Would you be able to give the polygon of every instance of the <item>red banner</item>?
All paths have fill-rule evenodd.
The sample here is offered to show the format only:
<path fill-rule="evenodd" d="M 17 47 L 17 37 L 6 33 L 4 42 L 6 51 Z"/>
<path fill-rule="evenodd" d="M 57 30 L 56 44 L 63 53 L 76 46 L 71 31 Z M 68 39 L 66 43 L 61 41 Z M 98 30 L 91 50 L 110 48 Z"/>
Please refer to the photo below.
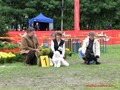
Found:
<path fill-rule="evenodd" d="M 110 45 L 111 44 L 120 44 L 120 30 L 94 30 L 94 32 L 95 32 L 97 36 L 106 36 L 106 43 Z M 80 31 L 76 33 L 73 31 L 67 30 L 69 31 L 63 31 L 63 33 L 67 38 L 72 37 L 77 37 L 75 38 L 83 36 L 84 38 L 80 38 L 81 41 L 86 37 L 90 31 L 91 30 L 80 30 Z M 46 37 L 50 40 L 53 38 L 50 38 L 51 35 L 55 33 L 55 31 L 35 31 L 36 34 L 38 38 L 40 45 L 42 44 L 43 40 L 42 36 L 43 37 L 45 37 L 46 39 Z M 7 33 L 12 37 L 10 38 L 13 42 L 17 42 L 21 39 L 21 35 L 22 35 L 25 33 L 22 31 L 11 31 Z"/>

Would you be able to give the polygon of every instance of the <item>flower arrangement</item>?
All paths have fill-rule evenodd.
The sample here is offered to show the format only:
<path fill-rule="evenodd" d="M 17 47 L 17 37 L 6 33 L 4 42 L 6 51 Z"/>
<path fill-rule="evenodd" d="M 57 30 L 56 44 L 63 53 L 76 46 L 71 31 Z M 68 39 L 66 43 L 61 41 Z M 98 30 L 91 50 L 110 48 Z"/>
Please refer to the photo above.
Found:
<path fill-rule="evenodd" d="M 50 51 L 51 51 L 50 47 L 47 48 L 41 47 L 38 49 L 40 50 L 40 54 L 41 56 L 44 55 L 49 55 Z M 72 51 L 68 48 L 65 48 L 65 56 L 71 56 L 72 55 Z"/>
<path fill-rule="evenodd" d="M 4 52 L 0 52 L 0 64 L 10 63 L 17 62 L 23 62 L 25 58 L 24 56 L 18 53 L 16 54 L 14 54 L 10 52 L 8 53 Z"/>
<path fill-rule="evenodd" d="M 23 62 L 25 58 L 24 56 L 19 53 L 20 51 L 20 49 L 17 44 L 12 43 L 5 41 L 0 41 L 0 64 L 10 63 L 17 62 Z"/>
<path fill-rule="evenodd" d="M 50 48 L 46 48 L 40 47 L 39 50 L 40 50 L 40 54 L 41 56 L 44 55 L 49 55 L 51 49 Z"/>
<path fill-rule="evenodd" d="M 0 58 L 5 58 L 10 57 L 8 58 L 12 57 L 15 57 L 15 54 L 13 54 L 10 52 L 11 53 L 0 52 Z"/>
<path fill-rule="evenodd" d="M 12 62 L 12 59 L 13 61 L 16 57 L 16 55 L 12 53 L 10 53 L 0 52 L 0 63 L 3 63 Z"/>
<path fill-rule="evenodd" d="M 72 52 L 69 48 L 65 48 L 65 55 L 68 56 L 72 56 Z"/>
<path fill-rule="evenodd" d="M 0 41 L 0 52 L 6 52 L 19 53 L 20 49 L 19 49 L 17 44 L 9 43 L 5 43 Z"/>

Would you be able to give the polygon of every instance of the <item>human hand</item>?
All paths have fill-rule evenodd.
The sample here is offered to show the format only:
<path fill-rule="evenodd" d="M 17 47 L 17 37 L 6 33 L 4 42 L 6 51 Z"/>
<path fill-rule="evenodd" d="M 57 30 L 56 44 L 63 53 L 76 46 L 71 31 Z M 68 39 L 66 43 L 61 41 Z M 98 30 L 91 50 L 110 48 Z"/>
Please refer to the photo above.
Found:
<path fill-rule="evenodd" d="M 35 52 L 40 53 L 39 49 L 34 49 Z"/>

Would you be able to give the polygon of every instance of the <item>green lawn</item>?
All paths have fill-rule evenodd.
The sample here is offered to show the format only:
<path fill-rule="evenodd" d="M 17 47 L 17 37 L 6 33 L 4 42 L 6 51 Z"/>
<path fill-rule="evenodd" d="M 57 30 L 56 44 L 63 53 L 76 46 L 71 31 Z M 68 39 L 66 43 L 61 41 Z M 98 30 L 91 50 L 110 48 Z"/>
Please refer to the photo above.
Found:
<path fill-rule="evenodd" d="M 103 53 L 101 54 L 101 58 L 98 60 L 103 64 L 99 65 L 86 65 L 82 64 L 83 62 L 83 60 L 79 58 L 77 54 L 72 56 L 73 57 L 68 57 L 68 61 L 70 64 L 70 66 L 68 67 L 64 67 L 56 68 L 52 67 L 48 68 L 43 68 L 36 66 L 24 66 L 23 63 L 18 63 L 2 65 L 0 67 L 0 90 L 120 90 L 120 45 L 115 45 L 113 46 L 108 46 L 107 49 L 107 53 Z"/>

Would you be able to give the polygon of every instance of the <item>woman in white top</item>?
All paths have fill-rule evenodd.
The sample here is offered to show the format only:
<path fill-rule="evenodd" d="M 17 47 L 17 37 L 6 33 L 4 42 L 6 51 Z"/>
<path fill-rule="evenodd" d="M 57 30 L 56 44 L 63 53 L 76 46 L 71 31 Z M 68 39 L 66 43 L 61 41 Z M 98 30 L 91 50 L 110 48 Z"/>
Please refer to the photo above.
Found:
<path fill-rule="evenodd" d="M 55 33 L 55 40 L 54 38 L 51 42 L 51 47 L 50 58 L 52 59 L 53 56 L 55 51 L 59 51 L 62 58 L 66 57 L 65 56 L 65 42 L 66 41 L 62 40 L 62 33 L 58 31 Z M 67 63 L 67 65 L 64 64 L 64 62 L 61 62 L 66 66 L 70 65 Z M 64 61 L 66 62 L 65 59 Z M 52 64 L 51 63 L 51 65 L 52 65 Z"/>

